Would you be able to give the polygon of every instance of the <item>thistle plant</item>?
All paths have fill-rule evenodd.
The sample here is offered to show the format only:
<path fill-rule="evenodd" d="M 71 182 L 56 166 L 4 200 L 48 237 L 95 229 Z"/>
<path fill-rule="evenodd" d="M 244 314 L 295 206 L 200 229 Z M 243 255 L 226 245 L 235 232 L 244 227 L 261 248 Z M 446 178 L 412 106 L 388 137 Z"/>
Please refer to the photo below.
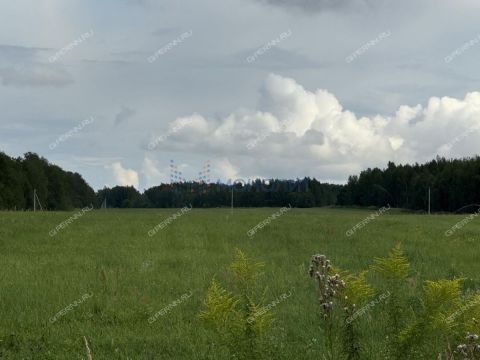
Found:
<path fill-rule="evenodd" d="M 480 359 L 480 346 L 478 342 L 479 336 L 475 334 L 469 334 L 465 337 L 466 343 L 458 345 L 454 353 L 459 356 L 458 359 L 467 360 L 476 360 Z"/>
<path fill-rule="evenodd" d="M 332 267 L 329 260 L 323 255 L 317 254 L 312 257 L 311 264 L 309 270 L 309 274 L 317 283 L 317 287 L 319 295 L 319 300 L 324 319 L 327 320 L 331 315 L 333 307 L 333 303 L 335 296 L 337 296 L 339 290 L 345 287 L 344 281 L 340 279 L 340 275 L 338 273 L 331 275 L 332 271 Z"/>
<path fill-rule="evenodd" d="M 452 350 L 449 343 L 445 352 L 446 356 L 446 359 L 480 359 L 478 351 L 478 343 L 476 348 L 474 345 L 478 342 L 478 338 L 476 335 L 480 330 L 480 321 L 476 318 L 480 316 L 480 293 L 472 293 L 474 294 L 469 294 L 461 300 L 462 307 L 460 306 L 445 319 L 450 324 L 451 330 L 451 336 L 459 339 L 456 343 L 461 339 L 468 340 Z M 463 335 L 467 333 L 466 337 Z"/>
<path fill-rule="evenodd" d="M 314 279 L 317 285 L 318 294 L 318 298 L 324 322 L 325 340 L 325 345 L 327 350 L 328 356 L 334 358 L 335 329 L 334 328 L 333 310 L 334 306 L 335 298 L 339 296 L 339 291 L 345 287 L 345 282 L 340 279 L 340 275 L 334 272 L 330 262 L 325 255 L 316 254 L 312 256 L 309 272 L 310 277 Z"/>
<path fill-rule="evenodd" d="M 359 360 L 372 358 L 372 353 L 367 353 L 366 344 L 369 340 L 362 338 L 361 319 L 369 310 L 384 300 L 386 304 L 381 308 L 385 313 L 386 328 L 378 331 L 384 331 L 386 342 L 378 354 L 382 359 L 423 360 L 480 360 L 480 343 L 478 335 L 480 329 L 480 307 L 480 292 L 462 296 L 460 284 L 462 279 L 425 281 L 422 295 L 413 307 L 407 294 L 410 265 L 398 244 L 392 250 L 387 257 L 374 259 L 374 264 L 369 268 L 382 280 L 380 288 L 382 292 L 375 301 L 368 302 L 374 293 L 372 286 L 367 281 L 367 271 L 362 272 L 357 275 L 335 269 L 325 255 L 316 254 L 312 257 L 309 273 L 316 285 L 326 348 L 324 359 L 332 359 Z M 463 340 L 465 333 L 469 334 Z M 462 342 L 458 347 L 453 346 Z"/>

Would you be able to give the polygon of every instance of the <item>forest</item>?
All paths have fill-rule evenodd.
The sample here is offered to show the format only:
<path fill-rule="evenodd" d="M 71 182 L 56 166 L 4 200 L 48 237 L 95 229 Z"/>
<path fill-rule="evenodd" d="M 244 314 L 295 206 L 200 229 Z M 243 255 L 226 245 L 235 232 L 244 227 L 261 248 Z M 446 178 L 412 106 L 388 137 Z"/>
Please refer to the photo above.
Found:
<path fill-rule="evenodd" d="M 337 204 L 337 197 L 343 186 L 324 183 L 320 183 L 317 179 L 305 178 L 301 180 L 283 180 L 273 179 L 268 181 L 258 179 L 250 183 L 240 183 L 231 185 L 219 183 L 211 183 L 207 184 L 190 182 L 169 184 L 162 184 L 148 189 L 142 194 L 132 187 L 125 187 L 119 186 L 103 189 L 97 192 L 97 204 L 103 204 L 106 198 L 106 207 L 125 208 L 133 207 L 140 208 L 177 208 L 190 204 L 195 208 L 206 208 L 231 206 L 232 194 L 235 207 L 279 207 L 289 205 L 300 208 L 330 206 Z"/>
<path fill-rule="evenodd" d="M 95 192 L 85 181 L 80 174 L 71 172 L 65 171 L 58 166 L 51 164 L 45 159 L 34 153 L 26 153 L 23 158 L 12 158 L 1 152 L 0 153 L 0 209 L 13 210 L 22 210 L 33 209 L 34 198 L 33 196 L 35 188 L 40 204 L 43 209 L 56 210 L 64 210 L 83 207 L 95 203 Z"/>
<path fill-rule="evenodd" d="M 377 168 L 362 171 L 359 176 L 350 176 L 347 183 L 342 189 L 338 197 L 338 205 L 351 206 L 373 206 L 378 207 L 388 204 L 394 207 L 415 210 L 428 210 L 428 194 L 430 188 L 431 211 L 440 212 L 454 212 L 465 207 L 470 211 L 475 206 L 467 206 L 480 203 L 480 156 L 470 158 L 456 159 L 447 159 L 438 157 L 434 160 L 424 164 L 404 165 L 396 165 L 389 161 L 387 168 L 382 170 Z"/>
<path fill-rule="evenodd" d="M 27 153 L 22 157 L 13 159 L 0 151 L 0 209 L 15 210 L 27 210 L 33 208 L 33 190 L 36 189 L 38 198 L 44 209 L 53 210 L 66 210 L 92 205 L 96 207 L 119 208 L 177 208 L 190 204 L 196 208 L 205 208 L 230 206 L 233 192 L 234 207 L 279 207 L 289 205 L 302 208 L 330 206 L 339 206 L 380 207 L 388 204 L 393 207 L 426 212 L 430 189 L 431 210 L 435 212 L 454 212 L 473 204 L 480 204 L 480 157 L 453 159 L 437 158 L 425 164 L 399 165 L 389 162 L 385 169 L 370 168 L 350 177 L 345 185 L 323 183 L 314 178 L 290 180 L 273 179 L 234 184 L 185 182 L 169 184 L 160 184 L 140 192 L 132 186 L 117 186 L 94 191 L 79 174 L 65 171 L 34 153 Z"/>

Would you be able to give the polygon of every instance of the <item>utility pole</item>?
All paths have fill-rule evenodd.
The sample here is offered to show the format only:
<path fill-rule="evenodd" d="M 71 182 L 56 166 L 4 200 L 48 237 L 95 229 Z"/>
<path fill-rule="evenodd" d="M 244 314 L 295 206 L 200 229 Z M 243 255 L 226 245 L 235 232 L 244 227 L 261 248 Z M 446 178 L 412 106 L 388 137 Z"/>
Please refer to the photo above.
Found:
<path fill-rule="evenodd" d="M 231 213 L 233 216 L 233 210 L 234 194 L 234 190 L 233 186 L 235 185 L 232 185 L 231 200 Z"/>
<path fill-rule="evenodd" d="M 104 199 L 100 207 L 102 209 L 107 209 L 107 189 L 105 185 L 104 190 Z"/>
<path fill-rule="evenodd" d="M 101 205 L 101 209 L 107 209 L 107 198 L 105 194 L 104 200 Z"/>
<path fill-rule="evenodd" d="M 429 186 L 428 193 L 428 213 L 430 216 L 431 212 L 431 189 Z"/>
<path fill-rule="evenodd" d="M 34 213 L 36 210 L 36 205 L 37 201 L 40 208 L 41 211 L 43 211 L 43 208 L 37 194 L 36 189 L 34 189 L 33 197 L 34 203 Z"/>

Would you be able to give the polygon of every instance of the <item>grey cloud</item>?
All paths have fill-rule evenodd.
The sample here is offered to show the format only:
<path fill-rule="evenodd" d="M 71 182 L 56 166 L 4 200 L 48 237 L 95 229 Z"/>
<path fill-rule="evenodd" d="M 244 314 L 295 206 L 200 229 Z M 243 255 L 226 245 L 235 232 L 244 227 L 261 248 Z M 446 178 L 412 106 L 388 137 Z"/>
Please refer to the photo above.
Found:
<path fill-rule="evenodd" d="M 32 65 L 28 64 L 24 64 L 22 65 L 0 68 L 0 75 L 1 81 L 4 86 L 27 87 L 63 87 L 71 84 L 74 82 L 72 76 L 65 70 L 53 66 L 37 64 Z"/>
<path fill-rule="evenodd" d="M 79 163 L 90 166 L 101 166 L 103 167 L 111 164 L 114 162 L 121 161 L 125 159 L 122 157 L 107 157 L 85 156 L 78 156 L 74 155 L 73 157 L 72 155 L 72 160 Z"/>
<path fill-rule="evenodd" d="M 275 69 L 296 69 L 317 68 L 325 66 L 318 62 L 312 60 L 300 53 L 278 47 L 272 47 L 260 56 L 259 56 L 252 62 L 248 62 L 247 59 L 253 55 L 258 48 L 246 50 L 236 55 L 237 61 L 246 67 L 268 69 L 269 71 Z"/>
<path fill-rule="evenodd" d="M 150 53 L 146 51 L 134 50 L 129 50 L 125 51 L 121 51 L 111 52 L 110 55 L 114 58 L 110 59 L 94 59 L 88 60 L 91 62 L 96 62 L 119 63 L 133 63 L 144 62 L 146 57 L 150 55 Z"/>
<path fill-rule="evenodd" d="M 57 66 L 44 64 L 37 62 L 42 52 L 48 52 L 52 50 L 47 48 L 10 45 L 0 44 L 0 77 L 2 85 L 6 86 L 27 87 L 44 87 L 48 86 L 55 87 L 62 87 L 73 83 L 73 78 L 67 71 Z"/>
<path fill-rule="evenodd" d="M 82 59 L 81 62 L 86 64 L 97 65 L 104 65 L 102 64 L 109 65 L 126 65 L 132 64 L 136 63 L 133 61 L 123 60 L 119 60 L 97 59 Z"/>
<path fill-rule="evenodd" d="M 18 62 L 19 60 L 32 59 L 40 52 L 49 51 L 52 50 L 47 48 L 31 47 L 18 46 L 12 45 L 0 44 L 0 61 Z"/>
<path fill-rule="evenodd" d="M 317 12 L 327 10 L 331 10 L 350 7 L 359 3 L 364 3 L 364 0 L 300 0 L 257 0 L 258 2 L 271 5 L 289 8 L 296 8 L 308 12 L 312 11 Z"/>
<path fill-rule="evenodd" d="M 131 109 L 127 107 L 122 107 L 122 109 L 115 117 L 115 121 L 114 121 L 116 126 L 119 125 L 124 122 L 130 118 L 136 113 L 135 110 Z"/>
<path fill-rule="evenodd" d="M 123 0 L 121 1 L 129 5 L 135 5 L 144 6 L 148 4 L 148 0 Z"/>
<path fill-rule="evenodd" d="M 48 153 L 48 158 L 66 165 L 67 169 L 81 172 L 95 188 L 111 182 L 110 171 L 101 167 L 120 160 L 123 167 L 140 169 L 150 137 L 163 135 L 176 118 L 196 113 L 205 115 L 206 123 L 198 121 L 197 128 L 185 127 L 160 144 L 158 152 L 150 154 L 161 164 L 173 158 L 189 163 L 198 157 L 213 156 L 231 157 L 240 174 L 296 176 L 313 175 L 327 179 L 342 180 L 366 166 L 385 165 L 385 159 L 421 161 L 424 153 L 416 148 L 414 136 L 405 128 L 400 136 L 395 128 L 379 134 L 393 136 L 392 142 L 398 145 L 397 135 L 405 139 L 404 146 L 415 151 L 412 155 L 397 155 L 376 145 L 382 139 L 363 134 L 369 127 L 348 121 L 356 130 L 350 136 L 350 130 L 332 118 L 331 132 L 318 122 L 303 134 L 294 134 L 290 131 L 281 132 L 268 116 L 256 116 L 256 110 L 273 113 L 281 121 L 292 107 L 297 112 L 299 121 L 307 121 L 310 107 L 322 114 L 322 107 L 316 108 L 314 102 L 325 97 L 312 92 L 319 87 L 335 94 L 340 104 L 357 116 L 392 118 L 402 104 L 427 104 L 432 96 L 448 96 L 463 100 L 465 93 L 480 89 L 477 60 L 480 45 L 471 48 L 447 65 L 443 58 L 474 36 L 478 27 L 472 14 L 479 10 L 480 2 L 468 1 L 409 0 L 388 2 L 384 0 L 302 0 L 185 1 L 180 4 L 173 0 L 108 0 L 83 2 L 50 1 L 47 8 L 40 2 L 19 2 L 1 9 L 0 20 L 9 30 L 0 42 L 0 104 L 5 115 L 0 121 L 0 143 L 7 146 L 10 154 L 16 157 L 27 151 L 47 152 L 49 143 L 87 116 L 95 116 L 95 126 L 89 127 L 82 137 Z M 79 50 L 75 60 L 48 64 L 48 57 L 58 50 L 45 49 L 53 45 L 64 46 L 93 26 L 96 39 Z M 304 86 L 307 96 L 288 97 L 288 89 L 297 87 L 289 82 L 270 85 L 271 98 L 263 96 L 262 79 L 271 72 L 294 78 Z M 345 63 L 345 57 L 381 32 L 392 30 L 392 37 L 351 64 Z M 197 35 L 151 65 L 146 60 L 157 50 L 191 28 Z M 290 28 L 292 35 L 256 57 L 254 62 L 248 63 L 246 58 Z M 440 123 L 431 129 L 433 136 L 419 136 L 419 145 L 437 138 L 448 143 Z M 282 149 L 293 154 L 314 152 L 302 163 L 292 160 L 291 165 L 286 167 Z M 136 110 L 135 116 L 115 126 L 116 115 L 122 114 L 122 105 Z M 375 143 L 364 150 L 359 144 L 353 147 L 362 157 L 356 157 L 349 144 L 365 140 Z M 5 129 L 2 124 L 30 124 L 35 130 Z M 104 157 L 108 160 L 71 161 L 75 154 L 85 157 Z M 238 107 L 255 110 L 247 117 L 237 113 Z M 249 152 L 246 144 L 258 138 L 262 139 L 257 146 Z M 466 155 L 478 154 L 459 145 L 455 149 Z M 444 128 L 454 136 L 464 130 L 450 126 Z M 67 88 L 38 86 L 61 86 L 72 79 L 76 82 Z M 222 136 L 214 137 L 209 127 L 223 131 Z M 24 31 L 25 24 L 43 32 Z M 239 129 L 231 137 L 229 126 Z M 336 137 L 335 128 L 347 138 Z M 56 26 L 42 28 L 46 21 Z M 349 114 L 342 111 L 344 121 L 348 120 Z M 431 153 L 435 143 L 425 151 Z M 467 138 L 473 145 L 474 135 Z M 106 18 L 114 10 L 115 17 Z"/>
<path fill-rule="evenodd" d="M 307 144 L 312 145 L 324 145 L 325 143 L 325 136 L 323 132 L 312 129 L 309 129 L 305 134 L 303 139 Z"/>
<path fill-rule="evenodd" d="M 161 36 L 170 35 L 179 32 L 179 30 L 178 28 L 170 27 L 162 27 L 152 32 L 152 35 L 157 36 Z"/>

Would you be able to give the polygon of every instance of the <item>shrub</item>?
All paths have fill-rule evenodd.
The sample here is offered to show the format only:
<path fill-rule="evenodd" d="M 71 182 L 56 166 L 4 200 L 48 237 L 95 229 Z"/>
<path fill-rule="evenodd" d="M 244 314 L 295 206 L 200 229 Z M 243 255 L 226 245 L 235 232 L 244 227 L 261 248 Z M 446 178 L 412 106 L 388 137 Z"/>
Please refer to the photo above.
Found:
<path fill-rule="evenodd" d="M 386 302 L 379 310 L 381 315 L 373 326 L 383 329 L 382 324 L 386 323 L 385 342 L 380 345 L 381 350 L 378 355 L 383 359 L 442 360 L 471 360 L 480 359 L 480 346 L 477 335 L 480 331 L 480 293 L 462 295 L 460 279 L 425 281 L 418 307 L 410 307 L 407 295 L 410 265 L 398 244 L 392 250 L 387 257 L 374 259 L 374 264 L 369 267 L 382 282 L 377 290 L 384 290 L 378 298 Z M 374 293 L 373 287 L 367 281 L 367 270 L 356 275 L 334 269 L 325 255 L 313 255 L 309 272 L 311 277 L 316 281 L 325 341 L 326 357 L 333 359 L 359 360 L 371 358 L 372 354 L 367 353 L 366 346 L 368 339 L 362 337 L 362 319 L 368 310 L 379 304 L 379 300 L 372 301 L 365 306 Z M 340 305 L 343 306 L 343 317 L 339 309 Z"/>
<path fill-rule="evenodd" d="M 241 250 L 237 249 L 233 263 L 229 267 L 229 273 L 231 277 L 235 293 L 230 292 L 224 289 L 213 279 L 207 293 L 204 303 L 204 310 L 198 315 L 216 334 L 221 344 L 227 348 L 231 355 L 238 359 L 256 359 L 262 357 L 263 341 L 271 326 L 273 319 L 270 312 L 262 311 L 263 298 L 266 288 L 260 293 L 258 289 L 258 279 L 262 274 L 261 270 L 264 266 L 262 262 L 257 262 L 247 257 Z"/>

